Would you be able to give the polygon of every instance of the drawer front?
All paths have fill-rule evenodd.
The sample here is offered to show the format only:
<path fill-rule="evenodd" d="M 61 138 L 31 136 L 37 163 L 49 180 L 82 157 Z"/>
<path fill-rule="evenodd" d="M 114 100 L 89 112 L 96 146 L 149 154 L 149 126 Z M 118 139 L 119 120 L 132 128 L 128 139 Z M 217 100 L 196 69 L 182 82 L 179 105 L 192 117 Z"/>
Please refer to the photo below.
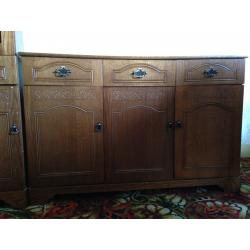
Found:
<path fill-rule="evenodd" d="M 175 85 L 175 73 L 176 63 L 175 61 L 149 60 L 103 60 L 104 82 L 104 86 L 167 86 L 171 86 Z"/>
<path fill-rule="evenodd" d="M 201 60 L 182 60 L 178 61 L 177 66 L 177 80 L 176 85 L 187 85 L 192 84 L 190 85 L 201 84 L 240 84 L 244 83 L 244 59 L 205 59 Z"/>
<path fill-rule="evenodd" d="M 23 73 L 24 85 L 68 85 L 72 86 L 76 85 L 87 86 L 103 86 L 102 75 L 102 64 L 101 60 L 89 59 L 56 58 L 36 57 L 22 57 L 22 63 Z"/>
<path fill-rule="evenodd" d="M 0 85 L 4 85 L 9 84 L 11 85 L 16 84 L 18 83 L 17 78 L 17 70 L 16 57 L 14 56 L 0 56 Z"/>

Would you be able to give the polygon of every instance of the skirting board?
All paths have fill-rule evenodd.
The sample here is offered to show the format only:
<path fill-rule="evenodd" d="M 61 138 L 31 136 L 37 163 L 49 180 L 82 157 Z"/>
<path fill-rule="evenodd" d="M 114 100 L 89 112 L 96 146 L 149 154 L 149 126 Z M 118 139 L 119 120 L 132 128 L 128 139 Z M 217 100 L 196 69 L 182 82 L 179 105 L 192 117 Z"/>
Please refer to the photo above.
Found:
<path fill-rule="evenodd" d="M 241 157 L 250 157 L 250 144 L 242 144 L 241 147 Z"/>

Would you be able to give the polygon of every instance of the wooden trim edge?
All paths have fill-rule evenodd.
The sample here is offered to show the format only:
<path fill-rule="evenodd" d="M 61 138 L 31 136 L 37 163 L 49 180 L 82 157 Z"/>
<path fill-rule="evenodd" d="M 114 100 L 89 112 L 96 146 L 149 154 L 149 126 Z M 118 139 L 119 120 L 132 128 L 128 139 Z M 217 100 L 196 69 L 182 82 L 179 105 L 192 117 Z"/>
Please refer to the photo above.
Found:
<path fill-rule="evenodd" d="M 238 183 L 239 177 L 232 177 L 228 178 L 227 177 L 223 178 L 199 179 L 172 180 L 157 182 L 145 182 L 139 183 L 105 184 L 101 184 L 78 186 L 65 186 L 57 187 L 35 188 L 29 188 L 28 191 L 29 202 L 32 204 L 41 203 L 45 202 L 54 197 L 54 196 L 59 194 L 84 193 L 107 192 L 122 191 L 154 189 L 160 189 L 171 188 L 184 187 L 205 186 L 209 186 L 216 185 L 220 187 L 225 188 L 225 186 L 228 192 L 230 188 L 230 183 Z M 234 191 L 236 191 L 236 184 Z"/>

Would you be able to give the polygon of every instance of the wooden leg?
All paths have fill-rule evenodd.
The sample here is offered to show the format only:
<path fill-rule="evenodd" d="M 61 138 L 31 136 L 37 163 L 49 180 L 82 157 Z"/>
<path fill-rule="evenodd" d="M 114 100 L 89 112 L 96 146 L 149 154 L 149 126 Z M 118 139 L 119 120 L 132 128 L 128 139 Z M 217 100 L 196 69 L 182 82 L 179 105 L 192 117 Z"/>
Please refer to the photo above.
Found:
<path fill-rule="evenodd" d="M 27 206 L 27 197 L 26 190 L 21 190 L 17 191 L 12 191 L 4 192 L 0 192 L 0 200 L 4 201 L 7 204 L 14 208 L 23 208 Z"/>
<path fill-rule="evenodd" d="M 29 190 L 28 192 L 28 196 L 29 204 L 31 205 L 44 204 L 46 203 L 56 195 L 55 193 L 49 192 L 43 191 L 45 192 L 39 192 L 35 190 Z"/>
<path fill-rule="evenodd" d="M 229 177 L 229 179 L 228 177 L 226 181 L 225 179 L 225 182 L 221 185 L 220 185 L 224 190 L 226 192 L 230 192 L 235 193 L 240 191 L 240 177 Z"/>

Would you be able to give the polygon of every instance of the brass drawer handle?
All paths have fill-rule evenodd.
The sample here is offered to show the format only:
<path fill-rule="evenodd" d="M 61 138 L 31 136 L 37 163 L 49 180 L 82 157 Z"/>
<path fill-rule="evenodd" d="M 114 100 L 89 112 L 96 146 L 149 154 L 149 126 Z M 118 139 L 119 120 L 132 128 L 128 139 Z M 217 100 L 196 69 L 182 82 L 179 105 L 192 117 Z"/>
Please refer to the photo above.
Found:
<path fill-rule="evenodd" d="M 210 68 L 205 70 L 204 71 L 203 73 L 204 77 L 208 78 L 212 78 L 218 74 L 217 70 L 213 69 L 214 68 Z"/>
<path fill-rule="evenodd" d="M 147 72 L 141 68 L 138 68 L 132 72 L 132 76 L 135 78 L 139 78 L 140 79 L 146 76 L 147 74 Z"/>
<path fill-rule="evenodd" d="M 71 74 L 71 70 L 69 69 L 65 66 L 61 66 L 57 68 L 53 73 L 54 73 L 56 77 L 66 77 L 70 75 Z"/>

